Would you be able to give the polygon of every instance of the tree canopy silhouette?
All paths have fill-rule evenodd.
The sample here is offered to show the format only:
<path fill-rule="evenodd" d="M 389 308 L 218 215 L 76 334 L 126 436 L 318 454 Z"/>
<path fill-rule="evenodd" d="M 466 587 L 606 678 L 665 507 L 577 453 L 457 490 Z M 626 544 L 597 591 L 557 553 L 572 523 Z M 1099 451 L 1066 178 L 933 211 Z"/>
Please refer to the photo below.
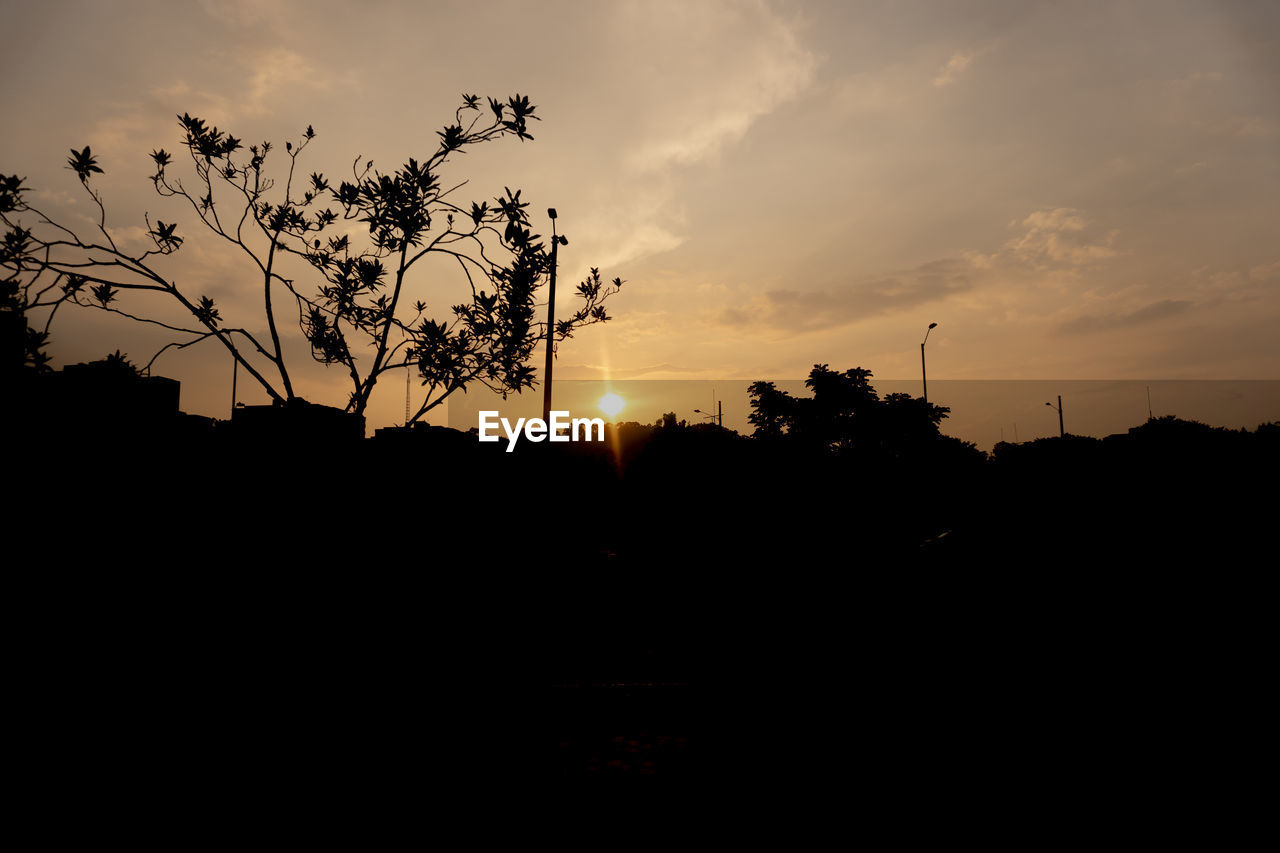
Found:
<path fill-rule="evenodd" d="M 165 274 L 163 260 L 181 250 L 186 240 L 179 222 L 145 216 L 147 249 L 129 252 L 108 227 L 104 199 L 92 182 L 104 170 L 89 147 L 72 151 L 67 163 L 96 207 L 95 233 L 83 234 L 29 204 L 23 178 L 0 174 L 0 216 L 7 230 L 0 253 L 5 307 L 30 319 L 35 309 L 48 309 L 41 328 L 28 331 L 26 361 L 39 368 L 54 315 L 64 303 L 91 307 L 160 326 L 180 336 L 154 355 L 144 370 L 165 350 L 216 338 L 276 403 L 296 399 L 295 386 L 280 334 L 286 316 L 297 323 L 317 362 L 342 368 L 351 380 L 346 410 L 363 415 L 378 379 L 389 370 L 412 368 L 427 391 L 411 422 L 474 381 L 504 395 L 534 386 L 534 370 L 528 363 L 547 326 L 535 318 L 535 295 L 550 270 L 551 252 L 534 229 L 519 189 L 482 202 L 454 200 L 465 181 L 446 187 L 441 172 L 454 154 L 507 137 L 530 141 L 536 107 L 519 94 L 502 101 L 465 94 L 452 123 L 438 132 L 438 146 L 423 160 L 412 158 L 388 174 L 375 169 L 373 161 L 355 157 L 350 178 L 333 182 L 317 171 L 303 177 L 299 159 L 317 135 L 309 125 L 297 140 L 287 141 L 278 177 L 268 175 L 275 146 L 269 141 L 250 145 L 188 113 L 179 117 L 186 175 L 179 175 L 174 156 L 163 149 L 152 150 L 154 190 L 162 197 L 180 200 L 201 224 L 247 258 L 246 283 L 261 290 L 264 334 L 226 324 L 216 301 Z M 471 295 L 438 317 L 408 273 L 431 254 L 455 264 Z M 581 301 L 568 318 L 556 320 L 553 341 L 562 341 L 584 326 L 609 320 L 603 303 L 624 284 L 619 277 L 607 283 L 596 268 L 576 288 Z M 186 322 L 145 315 L 126 301 L 150 294 L 166 297 L 180 305 Z M 345 222 L 359 222 L 368 237 L 353 241 Z M 305 262 L 300 275 L 282 262 L 289 257 Z"/>
<path fill-rule="evenodd" d="M 778 389 L 773 382 L 758 381 L 749 386 L 752 411 L 749 416 L 756 438 L 784 441 L 818 451 L 897 456 L 911 446 L 939 436 L 939 423 L 949 414 L 949 408 L 932 404 L 905 394 L 890 394 L 882 399 L 870 383 L 871 371 L 855 367 L 842 373 L 831 370 L 827 364 L 816 364 L 804 384 L 814 393 L 810 398 L 798 398 Z"/>

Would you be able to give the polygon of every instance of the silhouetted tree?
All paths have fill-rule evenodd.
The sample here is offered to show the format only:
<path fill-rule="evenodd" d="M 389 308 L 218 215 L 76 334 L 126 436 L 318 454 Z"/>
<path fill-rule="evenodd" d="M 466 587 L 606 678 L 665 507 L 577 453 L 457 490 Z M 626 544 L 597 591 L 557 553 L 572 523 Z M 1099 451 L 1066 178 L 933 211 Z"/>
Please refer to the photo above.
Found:
<path fill-rule="evenodd" d="M 752 399 L 751 404 L 752 410 L 748 417 L 749 422 L 754 426 L 753 436 L 757 438 L 776 439 L 785 434 L 795 418 L 795 399 L 785 392 L 778 390 L 773 382 L 757 381 L 749 386 L 748 391 Z"/>
<path fill-rule="evenodd" d="M 779 439 L 818 450 L 899 455 L 908 446 L 938 437 L 940 424 L 950 410 L 904 394 L 892 394 L 882 400 L 870 383 L 871 371 L 855 367 L 842 373 L 831 370 L 825 363 L 814 366 L 805 384 L 814 393 L 809 398 L 797 398 L 779 389 L 771 382 L 755 382 L 749 388 L 752 411 L 749 417 L 756 438 Z"/>
<path fill-rule="evenodd" d="M 49 356 L 43 351 L 48 342 L 48 322 L 39 330 L 28 324 L 28 310 L 38 306 L 40 288 L 47 282 L 41 281 L 39 260 L 33 256 L 35 243 L 30 231 L 13 225 L 7 229 L 0 244 L 0 271 L 4 272 L 0 284 L 0 344 L 3 348 L 3 371 L 26 369 L 38 372 L 48 371 Z M 5 214 L 15 209 L 21 201 L 21 178 L 0 175 L 0 214 Z"/>
<path fill-rule="evenodd" d="M 532 387 L 535 373 L 528 363 L 546 328 L 535 316 L 535 295 L 549 271 L 550 250 L 532 229 L 527 202 L 509 188 L 493 201 L 453 201 L 453 195 L 465 182 L 445 188 L 440 173 L 453 154 L 507 137 L 530 141 L 529 123 L 538 118 L 528 97 L 516 95 L 504 102 L 465 94 L 452 123 L 438 132 L 438 147 L 422 161 L 412 158 L 391 173 L 376 171 L 371 160 L 354 159 L 351 178 L 334 183 L 316 171 L 303 179 L 298 160 L 317 135 L 309 125 L 298 140 L 284 143 L 286 161 L 279 180 L 267 175 L 272 142 L 250 145 L 190 114 L 179 117 L 189 176 L 175 176 L 174 156 L 162 149 L 151 151 L 156 170 L 151 179 L 159 196 L 183 200 L 202 224 L 248 258 L 249 278 L 262 292 L 266 339 L 226 324 L 212 297 L 195 293 L 163 273 L 158 261 L 181 250 L 185 240 L 176 221 L 145 218 L 150 247 L 134 254 L 123 249 L 107 227 L 104 201 L 91 180 L 103 171 L 89 147 L 72 152 L 67 162 L 96 207 L 96 235 L 83 235 L 27 203 L 22 177 L 0 174 L 0 217 L 7 229 L 0 264 L 5 273 L 3 300 L 19 312 L 49 309 L 44 328 L 30 340 L 36 353 L 47 338 L 49 321 L 64 302 L 93 307 L 156 324 L 185 337 L 163 347 L 187 347 L 211 337 L 219 341 L 276 402 L 295 399 L 294 384 L 281 341 L 282 308 L 297 321 L 318 363 L 341 366 L 351 378 L 346 409 L 362 415 L 379 378 L 390 369 L 414 368 L 427 392 L 413 422 L 457 390 L 477 381 L 504 395 Z M 432 317 L 407 278 L 413 267 L 430 254 L 451 260 L 470 287 L 470 299 L 453 306 L 448 317 Z M 583 326 L 609 320 L 603 304 L 624 282 L 605 283 L 595 268 L 576 288 L 582 301 L 567 319 L 555 321 L 554 340 L 561 341 Z M 191 319 L 186 325 L 138 315 L 122 307 L 120 297 L 127 292 L 159 294 L 175 300 Z M 338 221 L 356 220 L 368 231 L 361 246 L 344 232 L 329 234 Z M 281 262 L 291 256 L 306 262 L 312 274 L 293 277 Z"/>
<path fill-rule="evenodd" d="M 127 354 L 122 354 L 118 349 L 113 353 L 107 355 L 102 359 L 87 364 L 89 366 L 102 372 L 122 376 L 135 377 L 140 374 L 139 368 L 128 358 Z"/>
<path fill-rule="evenodd" d="M 666 412 L 655 422 L 654 426 L 660 429 L 667 430 L 672 430 L 687 427 L 687 421 L 679 420 L 674 412 Z"/>

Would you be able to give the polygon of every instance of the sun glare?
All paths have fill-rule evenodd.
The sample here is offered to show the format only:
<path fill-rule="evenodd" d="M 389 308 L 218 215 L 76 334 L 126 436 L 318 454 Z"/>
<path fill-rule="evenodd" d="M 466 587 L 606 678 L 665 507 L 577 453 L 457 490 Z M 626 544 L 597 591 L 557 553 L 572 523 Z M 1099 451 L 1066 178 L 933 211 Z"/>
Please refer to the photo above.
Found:
<path fill-rule="evenodd" d="M 616 416 L 625 406 L 625 401 L 618 395 L 614 393 L 608 393 L 600 398 L 597 405 L 600 410 L 610 417 Z"/>

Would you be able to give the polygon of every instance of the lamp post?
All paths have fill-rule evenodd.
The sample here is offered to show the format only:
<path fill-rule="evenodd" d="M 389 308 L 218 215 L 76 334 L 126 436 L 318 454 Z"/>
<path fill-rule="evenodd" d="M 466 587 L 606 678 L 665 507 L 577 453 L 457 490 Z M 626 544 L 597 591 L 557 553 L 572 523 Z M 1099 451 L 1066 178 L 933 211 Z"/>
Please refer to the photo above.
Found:
<path fill-rule="evenodd" d="M 923 401 L 927 404 L 927 376 L 925 364 L 925 345 L 929 332 L 938 325 L 932 322 L 927 328 L 925 337 L 921 344 L 922 374 Z"/>
<path fill-rule="evenodd" d="M 699 409 L 695 409 L 694 412 L 703 416 L 702 420 L 707 420 L 712 423 L 716 423 L 723 429 L 723 422 L 722 401 L 718 401 L 717 406 L 718 406 L 719 414 L 704 412 Z"/>
<path fill-rule="evenodd" d="M 543 421 L 550 424 L 552 392 L 552 374 L 554 350 L 554 314 L 557 260 L 557 250 L 559 245 L 567 245 L 567 238 L 556 234 L 557 211 L 553 208 L 548 208 L 548 215 L 552 222 L 553 233 L 551 250 L 548 298 L 548 312 L 546 336 L 546 356 L 545 363 Z"/>
<path fill-rule="evenodd" d="M 1052 403 L 1048 402 L 1045 403 L 1046 406 L 1056 409 L 1059 415 L 1060 433 L 1060 438 L 1065 437 L 1065 432 L 1063 424 L 1063 419 L 1061 399 L 1061 395 L 1058 395 L 1058 405 L 1055 407 Z"/>

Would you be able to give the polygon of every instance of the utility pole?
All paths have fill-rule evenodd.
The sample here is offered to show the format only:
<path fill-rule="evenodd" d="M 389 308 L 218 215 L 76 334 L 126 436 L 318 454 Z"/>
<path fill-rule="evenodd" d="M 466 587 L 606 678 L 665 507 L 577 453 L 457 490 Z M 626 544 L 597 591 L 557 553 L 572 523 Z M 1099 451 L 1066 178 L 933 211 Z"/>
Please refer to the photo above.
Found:
<path fill-rule="evenodd" d="M 925 345 L 929 332 L 938 325 L 932 322 L 927 328 L 925 337 L 921 344 L 922 378 L 923 401 L 927 404 L 927 378 L 925 366 Z"/>
<path fill-rule="evenodd" d="M 554 352 L 554 315 L 557 261 L 557 250 L 559 245 L 567 245 L 567 238 L 556 234 L 557 211 L 553 208 L 548 208 L 548 215 L 552 222 L 553 232 L 551 252 L 548 298 L 548 313 L 546 335 L 546 352 L 544 376 L 544 392 L 543 421 L 549 424 L 551 419 L 552 391 L 552 375 Z"/>
<path fill-rule="evenodd" d="M 702 416 L 701 420 L 704 420 L 723 429 L 723 405 L 721 400 L 715 400 L 717 411 L 713 412 L 705 412 L 700 409 L 693 409 L 694 413 Z"/>
<path fill-rule="evenodd" d="M 1052 403 L 1046 402 L 1045 405 L 1051 408 L 1055 408 L 1059 414 L 1060 438 L 1065 438 L 1065 430 L 1063 424 L 1063 420 L 1061 395 L 1058 395 L 1058 405 L 1055 407 Z"/>

